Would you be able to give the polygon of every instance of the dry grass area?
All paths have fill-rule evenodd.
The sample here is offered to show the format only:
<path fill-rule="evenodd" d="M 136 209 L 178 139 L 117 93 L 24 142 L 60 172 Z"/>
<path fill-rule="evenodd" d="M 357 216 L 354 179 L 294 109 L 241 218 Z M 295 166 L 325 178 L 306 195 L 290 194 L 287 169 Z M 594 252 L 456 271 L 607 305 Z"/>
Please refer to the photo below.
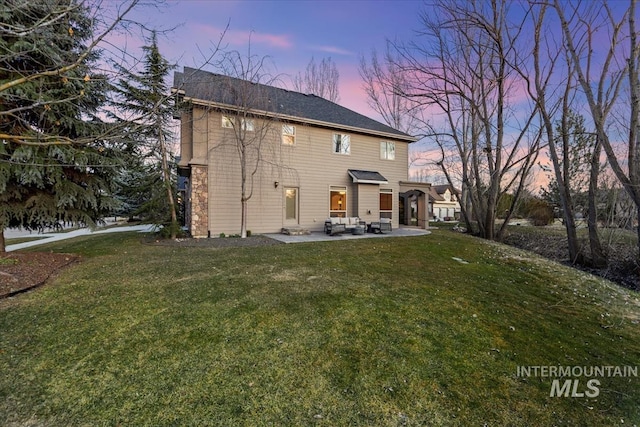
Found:
<path fill-rule="evenodd" d="M 576 267 L 595 275 L 605 278 L 631 290 L 640 291 L 640 267 L 638 263 L 637 239 L 634 232 L 620 229 L 606 229 L 601 231 L 601 241 L 607 254 L 609 263 L 606 268 L 592 268 L 581 266 Z M 545 227 L 521 226 L 514 226 L 509 227 L 504 243 L 519 248 L 534 252 L 546 258 L 569 265 L 567 240 L 564 229 L 557 225 Z M 580 228 L 578 235 L 583 252 L 587 254 L 590 252 L 585 228 Z"/>

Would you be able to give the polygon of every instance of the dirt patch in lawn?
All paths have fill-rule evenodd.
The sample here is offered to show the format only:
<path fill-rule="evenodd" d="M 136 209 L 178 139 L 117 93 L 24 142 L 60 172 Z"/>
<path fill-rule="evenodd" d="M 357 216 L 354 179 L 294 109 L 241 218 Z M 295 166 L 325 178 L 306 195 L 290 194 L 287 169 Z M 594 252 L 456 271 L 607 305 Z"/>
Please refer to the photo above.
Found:
<path fill-rule="evenodd" d="M 41 285 L 49 278 L 63 268 L 68 266 L 79 259 L 78 255 L 40 252 L 26 253 L 12 253 L 0 254 L 0 299 L 15 295 Z"/>
<path fill-rule="evenodd" d="M 251 247 L 279 245 L 284 243 L 263 235 L 255 235 L 246 238 L 232 237 L 196 238 L 179 238 L 175 240 L 159 238 L 160 237 L 149 237 L 145 239 L 145 243 L 150 244 L 167 246 L 182 247 L 218 248 Z"/>

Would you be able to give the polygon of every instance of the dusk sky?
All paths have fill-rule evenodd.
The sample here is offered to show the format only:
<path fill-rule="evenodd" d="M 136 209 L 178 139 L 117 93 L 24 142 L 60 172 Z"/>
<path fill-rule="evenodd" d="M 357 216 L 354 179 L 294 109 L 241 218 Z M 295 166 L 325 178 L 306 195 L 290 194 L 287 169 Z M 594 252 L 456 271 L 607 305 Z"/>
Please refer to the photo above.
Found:
<path fill-rule="evenodd" d="M 161 51 L 166 58 L 183 66 L 200 66 L 204 60 L 199 50 L 207 53 L 218 40 L 225 27 L 229 27 L 224 42 L 229 49 L 246 53 L 250 36 L 252 53 L 261 56 L 268 55 L 271 59 L 272 73 L 284 75 L 282 79 L 291 90 L 290 77 L 304 71 L 313 56 L 317 63 L 328 56 L 336 65 L 340 75 L 340 104 L 346 107 L 378 120 L 379 116 L 368 107 L 358 70 L 360 56 L 365 55 L 368 59 L 373 48 L 380 52 L 384 51 L 386 39 L 409 39 L 419 25 L 419 14 L 424 6 L 423 1 L 258 1 L 178 0 L 157 8 L 144 8 L 135 12 L 131 17 L 151 28 L 164 29 L 179 26 L 165 37 L 158 38 Z M 128 42 L 130 48 L 140 46 L 140 42 L 131 38 Z M 217 71 L 210 67 L 204 67 L 210 71 Z"/>

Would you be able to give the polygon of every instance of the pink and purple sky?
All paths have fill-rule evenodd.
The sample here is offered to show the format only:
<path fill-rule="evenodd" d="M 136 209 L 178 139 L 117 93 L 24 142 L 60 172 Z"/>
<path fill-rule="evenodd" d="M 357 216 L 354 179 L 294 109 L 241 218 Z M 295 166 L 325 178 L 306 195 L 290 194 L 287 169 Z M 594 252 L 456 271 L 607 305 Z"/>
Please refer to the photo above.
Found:
<path fill-rule="evenodd" d="M 145 24 L 148 28 L 165 29 L 176 27 L 171 33 L 159 37 L 160 52 L 169 60 L 181 66 L 200 67 L 204 56 L 219 41 L 222 31 L 229 25 L 223 44 L 230 50 L 246 53 L 250 41 L 252 54 L 271 57 L 271 74 L 284 76 L 280 79 L 292 90 L 291 76 L 303 73 L 312 57 L 318 63 L 329 56 L 339 71 L 339 104 L 380 121 L 379 115 L 369 108 L 358 70 L 360 56 L 369 58 L 373 48 L 382 54 L 387 39 L 409 40 L 419 26 L 420 12 L 425 6 L 420 0 L 391 1 L 377 0 L 362 1 L 304 0 L 300 1 L 222 0 L 169 0 L 159 8 L 147 7 L 134 11 L 130 18 Z M 128 48 L 137 48 L 144 43 L 131 37 L 127 42 Z M 217 71 L 211 67 L 204 68 L 210 71 Z"/>

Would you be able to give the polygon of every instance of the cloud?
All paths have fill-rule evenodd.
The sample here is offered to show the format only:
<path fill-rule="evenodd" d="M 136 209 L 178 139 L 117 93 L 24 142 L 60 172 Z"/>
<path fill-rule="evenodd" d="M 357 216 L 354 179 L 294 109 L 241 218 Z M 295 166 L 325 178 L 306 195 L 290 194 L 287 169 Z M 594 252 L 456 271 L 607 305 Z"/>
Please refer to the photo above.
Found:
<path fill-rule="evenodd" d="M 224 33 L 224 29 L 212 26 L 199 24 L 194 24 L 192 32 L 213 37 L 217 40 L 224 34 L 223 41 L 232 45 L 245 45 L 250 42 L 253 44 L 259 44 L 281 49 L 291 49 L 294 45 L 291 35 L 283 34 L 273 34 L 242 30 L 228 30 Z"/>
<path fill-rule="evenodd" d="M 334 46 L 310 46 L 310 49 L 318 51 L 340 55 L 352 56 L 354 53 L 350 51 Z"/>

